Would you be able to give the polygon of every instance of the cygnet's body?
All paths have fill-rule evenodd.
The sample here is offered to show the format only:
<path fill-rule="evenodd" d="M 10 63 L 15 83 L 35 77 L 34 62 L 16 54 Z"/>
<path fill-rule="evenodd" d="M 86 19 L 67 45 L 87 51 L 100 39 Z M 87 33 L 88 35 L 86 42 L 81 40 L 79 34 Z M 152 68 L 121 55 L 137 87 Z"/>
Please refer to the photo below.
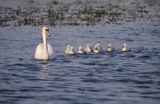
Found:
<path fill-rule="evenodd" d="M 83 48 L 81 47 L 83 46 L 79 46 L 78 50 L 78 54 L 83 54 L 84 52 Z"/>
<path fill-rule="evenodd" d="M 97 43 L 95 46 L 94 51 L 93 49 L 94 53 L 99 54 L 97 53 L 102 53 L 103 51 L 101 47 L 100 43 Z"/>
<path fill-rule="evenodd" d="M 108 43 L 107 52 L 112 52 L 112 44 L 110 43 Z"/>
<path fill-rule="evenodd" d="M 90 44 L 86 44 L 85 51 L 86 53 L 90 53 L 94 51 L 93 50 Z"/>
<path fill-rule="evenodd" d="M 125 43 L 123 43 L 122 50 L 122 52 L 126 52 L 131 51 L 128 47 L 129 46 Z"/>
<path fill-rule="evenodd" d="M 73 49 L 75 48 L 69 45 L 67 45 L 65 52 L 67 55 L 73 55 L 74 54 L 74 50 Z"/>

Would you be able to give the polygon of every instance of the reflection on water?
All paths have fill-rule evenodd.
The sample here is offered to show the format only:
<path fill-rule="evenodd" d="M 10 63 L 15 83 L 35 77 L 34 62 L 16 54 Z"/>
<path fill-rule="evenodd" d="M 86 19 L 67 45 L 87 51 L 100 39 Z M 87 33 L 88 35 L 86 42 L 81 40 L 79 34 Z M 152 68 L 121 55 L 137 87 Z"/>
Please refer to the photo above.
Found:
<path fill-rule="evenodd" d="M 40 74 L 41 72 L 40 79 L 48 79 L 49 70 L 49 66 L 47 62 L 46 62 L 42 64 L 41 67 Z"/>

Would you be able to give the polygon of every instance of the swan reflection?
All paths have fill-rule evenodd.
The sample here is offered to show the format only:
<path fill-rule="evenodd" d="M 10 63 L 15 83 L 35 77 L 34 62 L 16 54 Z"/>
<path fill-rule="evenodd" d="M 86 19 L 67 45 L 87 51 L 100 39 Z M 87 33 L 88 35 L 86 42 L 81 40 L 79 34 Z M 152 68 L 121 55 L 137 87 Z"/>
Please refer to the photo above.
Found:
<path fill-rule="evenodd" d="M 40 75 L 41 73 L 40 78 L 43 79 L 48 79 L 49 71 L 49 64 L 47 63 L 45 63 L 41 65 Z"/>

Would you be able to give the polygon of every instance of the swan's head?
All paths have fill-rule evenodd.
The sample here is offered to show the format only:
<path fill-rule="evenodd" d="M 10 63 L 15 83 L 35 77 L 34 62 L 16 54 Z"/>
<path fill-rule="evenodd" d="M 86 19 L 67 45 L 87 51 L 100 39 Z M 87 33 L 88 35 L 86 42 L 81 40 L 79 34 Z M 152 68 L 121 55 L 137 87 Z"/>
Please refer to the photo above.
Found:
<path fill-rule="evenodd" d="M 49 28 L 47 26 L 43 26 L 42 30 L 42 34 L 45 34 L 43 35 L 49 36 Z"/>

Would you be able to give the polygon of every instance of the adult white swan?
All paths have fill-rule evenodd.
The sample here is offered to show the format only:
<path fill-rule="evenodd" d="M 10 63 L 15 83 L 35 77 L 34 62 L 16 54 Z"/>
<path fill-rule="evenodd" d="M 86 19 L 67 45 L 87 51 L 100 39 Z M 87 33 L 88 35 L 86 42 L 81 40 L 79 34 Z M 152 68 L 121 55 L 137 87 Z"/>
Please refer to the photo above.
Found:
<path fill-rule="evenodd" d="M 43 43 L 41 43 L 37 46 L 34 58 L 40 60 L 49 60 L 49 58 L 52 54 L 53 56 L 53 50 L 52 46 L 48 43 L 47 44 L 47 39 L 49 35 L 49 30 L 47 26 L 43 26 L 42 31 L 42 37 Z"/>

